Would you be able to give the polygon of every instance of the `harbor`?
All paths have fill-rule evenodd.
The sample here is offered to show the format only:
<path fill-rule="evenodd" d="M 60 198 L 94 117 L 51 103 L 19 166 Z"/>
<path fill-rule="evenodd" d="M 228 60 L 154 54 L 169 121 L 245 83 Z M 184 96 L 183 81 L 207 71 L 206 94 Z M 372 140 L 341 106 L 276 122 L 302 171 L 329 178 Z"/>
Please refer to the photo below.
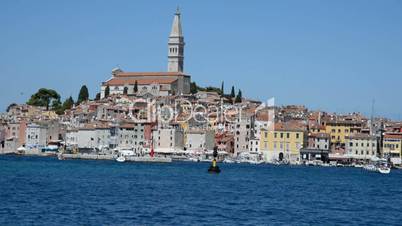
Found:
<path fill-rule="evenodd" d="M 133 151 L 125 150 L 121 151 L 115 150 L 114 154 L 78 153 L 72 154 L 74 153 L 39 152 L 26 154 L 22 154 L 21 152 L 0 153 L 0 155 L 19 156 L 53 157 L 57 157 L 58 160 L 100 160 L 115 161 L 121 163 L 127 162 L 128 163 L 161 163 L 184 162 L 193 162 L 194 164 L 205 163 L 213 163 L 214 159 L 219 163 L 227 164 L 258 165 L 283 166 L 295 166 L 318 167 L 341 167 L 356 168 L 371 172 L 386 174 L 391 173 L 391 169 L 401 171 L 401 167 L 394 166 L 390 165 L 386 159 L 375 158 L 365 163 L 357 163 L 353 161 L 348 162 L 342 161 L 343 162 L 332 161 L 312 160 L 300 162 L 292 163 L 284 161 L 268 162 L 264 160 L 262 155 L 255 155 L 255 153 L 244 153 L 237 158 L 229 157 L 226 153 L 216 152 L 216 157 L 213 152 L 207 152 L 203 155 L 191 153 L 187 153 L 183 151 L 161 152 L 157 151 L 151 157 L 150 153 L 140 155 L 139 153 L 134 153 Z"/>
<path fill-rule="evenodd" d="M 402 171 L 394 170 L 386 176 L 360 169 L 345 167 L 316 167 L 263 164 L 258 165 L 217 163 L 222 171 L 219 175 L 213 175 L 206 172 L 211 163 L 174 162 L 168 164 L 126 163 L 122 164 L 114 161 L 90 161 L 86 160 L 60 161 L 53 157 L 16 156 L 0 155 L 0 168 L 1 202 L 0 225 L 28 225 L 40 218 L 41 224 L 50 225 L 70 224 L 77 225 L 96 225 L 100 222 L 109 225 L 119 225 L 132 224 L 134 218 L 137 224 L 165 225 L 184 224 L 226 225 L 243 224 L 263 225 L 268 224 L 285 224 L 289 222 L 300 225 L 305 223 L 338 225 L 349 224 L 398 225 L 402 197 L 401 182 Z M 33 205 L 37 208 L 26 208 Z M 222 211 L 215 211 L 219 207 Z"/>
<path fill-rule="evenodd" d="M 57 156 L 59 160 L 72 160 L 76 159 L 87 160 L 111 160 L 115 161 L 118 157 L 114 155 L 106 155 L 86 154 L 58 154 Z M 171 158 L 161 157 L 157 157 L 137 156 L 126 156 L 124 161 L 127 162 L 134 162 L 155 163 L 171 163 L 172 159 Z"/>

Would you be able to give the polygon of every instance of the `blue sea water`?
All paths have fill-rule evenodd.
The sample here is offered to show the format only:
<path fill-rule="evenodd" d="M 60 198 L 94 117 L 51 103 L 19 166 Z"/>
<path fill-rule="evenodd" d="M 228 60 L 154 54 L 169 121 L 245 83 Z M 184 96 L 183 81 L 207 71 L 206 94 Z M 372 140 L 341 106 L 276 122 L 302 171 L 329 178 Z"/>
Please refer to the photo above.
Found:
<path fill-rule="evenodd" d="M 394 170 L 388 176 L 352 168 L 333 168 L 256 165 L 233 165 L 221 164 L 222 174 L 216 175 L 207 173 L 208 164 L 179 162 L 166 164 L 120 163 L 109 161 L 96 161 L 74 160 L 60 161 L 54 158 L 7 156 L 0 156 L 0 225 L 384 225 L 397 225 L 402 223 L 402 171 Z"/>

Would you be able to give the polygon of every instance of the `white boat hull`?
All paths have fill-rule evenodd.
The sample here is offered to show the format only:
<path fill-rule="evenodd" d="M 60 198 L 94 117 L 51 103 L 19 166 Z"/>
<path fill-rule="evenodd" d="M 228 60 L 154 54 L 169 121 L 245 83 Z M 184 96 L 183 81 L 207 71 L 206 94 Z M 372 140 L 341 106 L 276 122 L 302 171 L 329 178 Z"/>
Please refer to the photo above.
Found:
<path fill-rule="evenodd" d="M 116 161 L 119 162 L 125 162 L 126 161 L 125 157 L 121 156 L 117 158 Z"/>
<path fill-rule="evenodd" d="M 390 168 L 378 168 L 378 172 L 382 174 L 389 174 L 391 170 Z"/>

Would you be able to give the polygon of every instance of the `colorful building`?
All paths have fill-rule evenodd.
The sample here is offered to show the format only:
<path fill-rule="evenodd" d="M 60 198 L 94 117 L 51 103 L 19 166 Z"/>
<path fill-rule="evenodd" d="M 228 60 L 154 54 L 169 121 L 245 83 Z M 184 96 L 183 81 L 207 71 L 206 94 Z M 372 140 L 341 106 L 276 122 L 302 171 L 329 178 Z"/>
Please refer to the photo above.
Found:
<path fill-rule="evenodd" d="M 298 162 L 300 159 L 300 150 L 305 146 L 307 142 L 307 138 L 305 130 L 303 128 L 285 125 L 279 124 L 275 126 L 275 131 L 269 131 L 265 129 L 262 129 L 260 141 L 260 150 L 263 152 L 265 160 L 268 162 L 283 161 L 294 162 Z"/>
<path fill-rule="evenodd" d="M 389 134 L 384 134 L 383 141 L 382 153 L 384 158 L 389 158 L 392 163 L 395 164 L 399 165 L 401 164 L 402 146 L 402 134 L 400 133 L 387 133 Z"/>
<path fill-rule="evenodd" d="M 362 128 L 362 123 L 355 121 L 344 120 L 342 121 L 330 121 L 326 122 L 325 131 L 326 133 L 330 134 L 331 143 L 332 145 L 343 146 L 344 148 L 346 141 L 346 137 L 347 137 L 355 133 L 360 133 Z"/>

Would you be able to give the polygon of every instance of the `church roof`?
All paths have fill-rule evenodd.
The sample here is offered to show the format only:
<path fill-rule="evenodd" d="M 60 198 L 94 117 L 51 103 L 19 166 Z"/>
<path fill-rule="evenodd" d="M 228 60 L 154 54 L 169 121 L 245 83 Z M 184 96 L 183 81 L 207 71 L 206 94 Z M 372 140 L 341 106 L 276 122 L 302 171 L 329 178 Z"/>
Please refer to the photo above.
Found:
<path fill-rule="evenodd" d="M 145 76 L 184 76 L 185 74 L 181 72 L 120 72 L 116 74 L 115 77 L 128 77 Z"/>
<path fill-rule="evenodd" d="M 158 84 L 170 84 L 178 80 L 177 79 L 177 78 L 172 77 L 168 78 L 147 79 L 141 78 L 120 78 L 116 77 L 111 79 L 110 80 L 103 83 L 103 85 L 114 86 L 130 85 L 134 85 L 136 81 L 138 85 Z"/>

